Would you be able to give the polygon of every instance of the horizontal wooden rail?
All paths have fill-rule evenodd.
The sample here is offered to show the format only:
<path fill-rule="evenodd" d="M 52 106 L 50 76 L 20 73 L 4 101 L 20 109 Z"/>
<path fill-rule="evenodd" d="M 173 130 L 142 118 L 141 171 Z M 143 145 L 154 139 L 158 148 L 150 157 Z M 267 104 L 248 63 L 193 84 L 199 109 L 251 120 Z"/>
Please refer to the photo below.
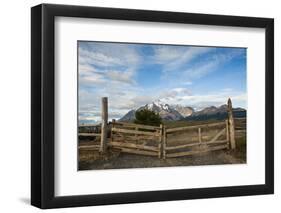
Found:
<path fill-rule="evenodd" d="M 241 127 L 237 126 L 236 125 L 235 130 L 246 130 L 246 125 L 245 127 Z"/>
<path fill-rule="evenodd" d="M 186 144 L 182 145 L 174 146 L 170 146 L 166 147 L 167 152 L 169 150 L 174 150 L 179 149 L 186 148 L 194 146 L 206 145 L 217 144 L 221 144 L 229 142 L 226 140 L 216 140 L 218 141 L 213 141 L 198 143 L 200 142 Z"/>
<path fill-rule="evenodd" d="M 145 140 L 151 140 L 155 139 L 155 136 L 141 135 L 117 135 L 117 133 L 114 134 L 114 139 L 123 140 L 133 141 L 140 140 L 138 141 Z"/>
<path fill-rule="evenodd" d="M 229 146 L 225 145 L 219 145 L 221 146 L 210 147 L 207 149 L 192 151 L 180 152 L 176 153 L 172 153 L 166 154 L 166 157 L 179 157 L 193 155 L 207 152 L 212 151 L 218 150 L 225 149 Z"/>
<path fill-rule="evenodd" d="M 113 147 L 117 146 L 116 147 L 126 148 L 130 148 L 139 149 L 152 151 L 157 152 L 159 151 L 158 147 L 149 146 L 143 145 L 134 144 L 130 143 L 114 142 L 110 142 L 108 145 Z"/>
<path fill-rule="evenodd" d="M 159 137 L 159 134 L 155 132 L 148 132 L 136 130 L 131 130 L 116 128 L 114 127 L 111 129 L 113 133 L 114 132 L 126 133 L 130 134 L 145 135 L 153 136 L 158 137 Z"/>
<path fill-rule="evenodd" d="M 101 145 L 83 145 L 85 146 L 80 146 L 78 147 L 80 151 L 81 150 L 99 150 L 100 146 Z"/>
<path fill-rule="evenodd" d="M 246 133 L 248 131 L 246 129 L 242 129 L 238 130 L 235 129 L 235 132 L 238 133 Z"/>
<path fill-rule="evenodd" d="M 217 140 L 215 141 L 203 142 L 202 145 L 207 144 L 205 145 L 217 144 L 224 143 L 228 143 L 228 140 Z"/>
<path fill-rule="evenodd" d="M 125 127 L 134 127 L 143 129 L 152 130 L 160 130 L 161 128 L 157 126 L 144 125 L 131 123 L 121 122 L 114 122 L 112 123 L 111 121 L 111 125 L 112 124 L 116 125 L 115 124 L 124 126 Z"/>
<path fill-rule="evenodd" d="M 102 125 L 100 124 L 83 124 L 79 125 L 79 127 L 99 127 Z"/>
<path fill-rule="evenodd" d="M 101 134 L 102 133 L 79 133 L 79 136 L 99 136 L 100 138 Z"/>
<path fill-rule="evenodd" d="M 167 150 L 173 150 L 186 148 L 194 146 L 198 146 L 201 144 L 198 142 L 194 143 L 186 144 L 183 145 L 171 146 L 166 146 L 165 150 L 169 151 Z"/>
<path fill-rule="evenodd" d="M 121 152 L 129 153 L 134 154 L 144 155 L 153 156 L 158 156 L 158 153 L 157 152 L 149 151 L 138 150 L 134 149 L 124 148 L 120 148 Z"/>
<path fill-rule="evenodd" d="M 198 141 L 198 136 L 192 135 L 193 136 L 179 137 L 181 138 L 171 137 L 168 136 L 167 141 L 168 144 L 179 143 L 189 143 Z M 211 136 L 202 136 L 202 139 L 206 139 L 210 137 Z"/>
<path fill-rule="evenodd" d="M 225 121 L 221 122 L 220 122 L 208 124 L 199 125 L 191 126 L 181 127 L 166 129 L 166 132 L 169 133 L 180 131 L 188 130 L 191 129 L 202 128 L 213 127 L 218 126 L 225 125 Z"/>
<path fill-rule="evenodd" d="M 246 118 L 240 117 L 234 117 L 234 120 L 241 120 L 246 121 Z"/>

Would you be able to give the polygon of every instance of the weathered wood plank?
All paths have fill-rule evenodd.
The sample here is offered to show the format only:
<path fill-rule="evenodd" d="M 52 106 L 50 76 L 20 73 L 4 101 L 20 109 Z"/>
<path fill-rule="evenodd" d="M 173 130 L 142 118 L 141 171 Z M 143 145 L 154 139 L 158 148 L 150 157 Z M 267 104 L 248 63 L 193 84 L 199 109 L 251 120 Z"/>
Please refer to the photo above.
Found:
<path fill-rule="evenodd" d="M 225 128 L 223 129 L 214 136 L 214 138 L 212 138 L 210 142 L 214 142 L 215 141 L 222 135 L 223 135 L 226 130 Z"/>
<path fill-rule="evenodd" d="M 153 156 L 158 156 L 158 153 L 157 152 L 147 151 L 138 150 L 126 148 L 120 148 L 121 152 L 129 153 L 134 154 L 144 155 Z"/>
<path fill-rule="evenodd" d="M 247 128 L 245 127 L 241 127 L 237 126 L 236 125 L 235 130 L 245 130 Z"/>
<path fill-rule="evenodd" d="M 157 152 L 159 151 L 158 147 L 149 146 L 137 144 L 129 143 L 116 142 L 114 141 L 112 142 L 111 143 L 110 141 L 109 146 L 117 147 L 126 148 L 132 148 L 146 150 Z"/>
<path fill-rule="evenodd" d="M 132 130 L 122 129 L 114 127 L 113 129 L 112 127 L 112 131 L 115 132 L 126 133 L 131 134 L 146 135 L 152 136 L 159 137 L 159 133 L 151 132 L 140 131 Z"/>
<path fill-rule="evenodd" d="M 167 129 L 166 132 L 168 133 L 180 131 L 188 130 L 196 128 L 204 128 L 211 127 L 220 126 L 225 124 L 225 122 L 215 122 L 217 123 L 205 124 L 192 126 L 180 127 Z"/>
<path fill-rule="evenodd" d="M 229 132 L 229 136 L 231 149 L 235 149 L 236 148 L 235 135 L 235 127 L 233 115 L 232 108 L 232 103 L 230 97 L 228 100 L 228 116 Z"/>
<path fill-rule="evenodd" d="M 229 135 L 229 131 L 228 120 L 229 119 L 225 120 L 226 126 L 226 138 L 228 147 L 226 148 L 230 149 L 230 144 Z"/>
<path fill-rule="evenodd" d="M 82 136 L 97 136 L 101 137 L 101 133 L 80 133 L 77 135 Z"/>
<path fill-rule="evenodd" d="M 108 101 L 107 97 L 103 97 L 102 100 L 102 114 L 101 118 L 102 119 L 101 130 L 101 137 L 100 152 L 103 153 L 106 151 L 107 139 L 107 131 L 108 115 Z"/>
<path fill-rule="evenodd" d="M 174 146 L 170 146 L 166 147 L 166 149 L 167 151 L 172 150 L 181 149 L 190 147 L 194 146 L 198 146 L 201 144 L 197 142 L 195 143 L 191 143 L 182 145 Z M 201 145 L 204 144 L 204 145 L 219 144 L 227 143 L 227 140 L 218 140 L 216 141 L 211 141 L 202 143 Z"/>
<path fill-rule="evenodd" d="M 168 150 L 173 150 L 186 148 L 194 146 L 198 146 L 201 145 L 197 142 L 195 143 L 191 143 L 182 145 L 172 146 L 168 146 L 165 148 L 168 152 Z"/>
<path fill-rule="evenodd" d="M 224 149 L 228 148 L 227 147 L 227 145 L 219 145 L 221 146 L 210 147 L 206 149 L 202 150 L 190 151 L 183 152 L 173 153 L 166 154 L 166 157 L 170 158 L 175 157 L 179 157 L 193 155 L 207 152 L 212 151 Z"/>
<path fill-rule="evenodd" d="M 137 143 L 136 140 L 132 138 L 130 138 L 124 137 L 126 138 L 116 137 L 114 135 L 114 140 L 111 141 L 122 142 L 124 143 L 125 142 L 139 144 L 146 142 L 147 143 L 153 143 L 158 144 L 158 141 L 156 139 L 152 140 L 144 138 L 142 138 L 138 139 Z"/>
<path fill-rule="evenodd" d="M 78 147 L 80 151 L 81 150 L 99 150 L 100 146 L 98 145 L 83 145 L 85 146 L 80 146 Z"/>
<path fill-rule="evenodd" d="M 201 129 L 202 128 L 198 128 L 198 139 L 200 145 L 202 142 Z"/>
<path fill-rule="evenodd" d="M 155 137 L 155 136 L 139 135 L 138 136 L 132 135 L 124 135 L 126 134 L 118 135 L 114 134 L 114 138 L 125 140 L 129 140 L 134 141 L 139 140 L 137 141 L 148 140 L 155 140 L 156 142 Z"/>
<path fill-rule="evenodd" d="M 226 140 L 217 140 L 215 141 L 210 141 L 203 144 L 209 145 L 216 144 L 223 144 L 229 142 Z"/>
<path fill-rule="evenodd" d="M 162 147 L 163 145 L 162 149 L 163 159 L 166 159 L 166 152 L 167 138 L 166 128 L 164 125 L 163 130 L 163 140 L 162 144 L 163 142 Z"/>
<path fill-rule="evenodd" d="M 236 118 L 238 117 L 235 118 L 234 116 L 234 120 L 237 120 L 246 121 L 246 118 Z"/>
<path fill-rule="evenodd" d="M 248 131 L 245 129 L 241 130 L 235 130 L 236 133 L 246 133 Z"/>
<path fill-rule="evenodd" d="M 77 127 L 100 127 L 101 125 L 101 123 L 97 124 L 81 124 Z"/>
<path fill-rule="evenodd" d="M 163 149 L 162 141 L 163 135 L 163 124 L 160 124 L 160 128 L 161 128 L 159 133 L 160 135 L 158 142 L 159 143 L 158 146 L 158 157 L 159 159 L 163 156 L 162 155 L 163 150 L 162 152 Z"/>
<path fill-rule="evenodd" d="M 167 137 L 167 144 L 179 143 L 184 144 L 193 142 L 197 142 L 198 140 L 198 134 L 197 136 L 187 137 L 189 136 L 181 137 Z M 205 136 L 202 136 L 202 138 L 205 138 Z"/>
<path fill-rule="evenodd" d="M 116 121 L 115 124 L 117 125 L 121 125 L 125 127 L 134 127 L 132 128 L 137 127 L 142 129 L 153 130 L 159 130 L 162 128 L 155 126 L 143 125 L 139 124 L 129 123 Z"/>

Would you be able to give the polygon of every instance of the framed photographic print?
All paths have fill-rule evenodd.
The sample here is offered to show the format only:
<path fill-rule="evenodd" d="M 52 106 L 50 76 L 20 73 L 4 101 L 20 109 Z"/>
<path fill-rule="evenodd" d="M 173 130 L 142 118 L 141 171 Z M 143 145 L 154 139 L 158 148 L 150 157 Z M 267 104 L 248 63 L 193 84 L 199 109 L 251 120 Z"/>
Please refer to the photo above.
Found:
<path fill-rule="evenodd" d="M 43 4 L 31 8 L 31 77 L 32 114 L 31 167 L 31 204 L 41 208 L 51 208 L 98 205 L 161 201 L 266 194 L 273 194 L 274 188 L 274 20 L 269 18 L 246 17 L 108 8 Z"/>

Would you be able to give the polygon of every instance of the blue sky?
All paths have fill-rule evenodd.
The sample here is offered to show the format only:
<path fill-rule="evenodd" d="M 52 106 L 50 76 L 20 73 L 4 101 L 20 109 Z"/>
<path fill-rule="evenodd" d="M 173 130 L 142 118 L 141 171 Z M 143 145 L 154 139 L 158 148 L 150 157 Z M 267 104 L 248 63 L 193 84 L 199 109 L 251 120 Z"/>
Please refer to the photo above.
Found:
<path fill-rule="evenodd" d="M 228 98 L 232 98 L 234 107 L 240 107 L 247 108 L 246 89 L 246 48 L 238 48 L 208 47 L 147 44 L 112 43 L 108 42 L 96 42 L 78 41 L 78 48 L 79 97 L 79 118 L 80 122 L 100 122 L 100 107 L 101 97 L 109 97 L 109 119 L 117 119 L 121 117 L 130 110 L 159 99 L 165 103 L 172 104 L 179 104 L 185 106 L 190 106 L 198 110 L 211 105 L 218 106 L 225 104 Z"/>

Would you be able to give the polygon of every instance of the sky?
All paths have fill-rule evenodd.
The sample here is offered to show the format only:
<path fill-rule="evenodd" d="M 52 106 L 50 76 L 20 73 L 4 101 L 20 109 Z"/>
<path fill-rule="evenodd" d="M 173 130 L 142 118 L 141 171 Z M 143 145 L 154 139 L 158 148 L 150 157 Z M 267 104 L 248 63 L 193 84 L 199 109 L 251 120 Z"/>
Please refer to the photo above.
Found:
<path fill-rule="evenodd" d="M 231 98 L 234 107 L 242 107 L 247 109 L 246 76 L 246 48 L 207 47 L 180 45 L 140 44 L 130 43 L 118 43 L 83 41 L 78 41 L 78 50 L 79 98 L 78 104 L 79 110 L 79 123 L 96 123 L 100 122 L 101 108 L 101 97 L 108 97 L 109 113 L 109 120 L 113 119 L 119 119 L 130 110 L 158 100 L 171 105 L 191 106 L 196 110 L 202 109 L 208 106 L 219 106 L 226 103 L 228 98 Z"/>

